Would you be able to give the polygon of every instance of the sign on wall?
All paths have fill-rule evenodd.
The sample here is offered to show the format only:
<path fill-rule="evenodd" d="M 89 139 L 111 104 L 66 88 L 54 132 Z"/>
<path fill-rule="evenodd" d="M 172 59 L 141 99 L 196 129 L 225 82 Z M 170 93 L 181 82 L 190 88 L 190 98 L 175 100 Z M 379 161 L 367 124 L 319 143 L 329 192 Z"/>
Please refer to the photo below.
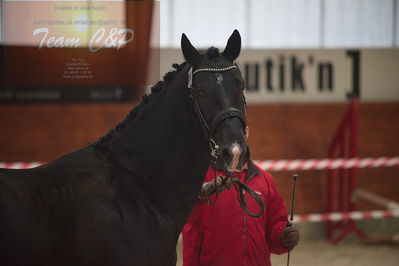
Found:
<path fill-rule="evenodd" d="M 237 60 L 247 84 L 246 95 L 248 103 L 313 102 L 344 102 L 351 96 L 356 96 L 365 101 L 399 101 L 399 49 L 326 50 L 328 49 L 298 50 L 243 50 Z M 161 74 L 170 69 L 171 64 L 182 61 L 181 51 L 173 49 L 166 49 L 161 51 Z"/>
<path fill-rule="evenodd" d="M 27 101 L 120 101 L 133 100 L 142 93 L 146 85 L 148 60 L 150 51 L 149 45 L 153 18 L 153 8 L 158 3 L 151 1 L 5 1 L 3 5 L 3 42 L 1 59 L 0 102 Z"/>

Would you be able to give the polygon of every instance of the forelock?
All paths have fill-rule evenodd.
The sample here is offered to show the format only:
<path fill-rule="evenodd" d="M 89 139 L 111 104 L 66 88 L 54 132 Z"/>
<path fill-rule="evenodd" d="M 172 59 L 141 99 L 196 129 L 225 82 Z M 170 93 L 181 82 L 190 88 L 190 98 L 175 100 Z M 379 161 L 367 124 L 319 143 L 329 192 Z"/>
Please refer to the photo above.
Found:
<path fill-rule="evenodd" d="M 220 57 L 221 55 L 218 49 L 219 48 L 214 47 L 210 47 L 205 53 L 206 56 L 210 59 L 214 59 Z"/>

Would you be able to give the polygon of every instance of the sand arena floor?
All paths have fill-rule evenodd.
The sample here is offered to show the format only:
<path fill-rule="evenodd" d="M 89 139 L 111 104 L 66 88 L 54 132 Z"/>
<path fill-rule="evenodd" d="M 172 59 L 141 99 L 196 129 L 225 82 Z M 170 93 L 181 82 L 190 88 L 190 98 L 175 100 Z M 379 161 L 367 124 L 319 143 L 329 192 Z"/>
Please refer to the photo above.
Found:
<path fill-rule="evenodd" d="M 336 245 L 333 245 L 324 240 L 316 240 L 312 241 L 308 240 L 304 240 L 297 246 L 295 250 L 291 253 L 290 266 L 399 266 L 399 246 L 387 245 L 366 245 L 362 244 L 358 241 L 353 240 L 349 241 L 344 241 Z M 283 266 L 287 265 L 287 254 L 281 255 L 272 255 L 272 266 Z M 177 265 L 182 266 L 181 257 L 181 241 L 179 241 L 178 250 L 178 255 L 179 257 Z"/>

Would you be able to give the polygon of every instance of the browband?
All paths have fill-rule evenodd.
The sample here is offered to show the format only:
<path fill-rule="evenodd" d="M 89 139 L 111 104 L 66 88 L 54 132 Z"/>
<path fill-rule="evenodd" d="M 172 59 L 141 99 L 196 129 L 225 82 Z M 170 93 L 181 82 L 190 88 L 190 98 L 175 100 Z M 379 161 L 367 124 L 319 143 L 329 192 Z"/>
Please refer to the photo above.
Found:
<path fill-rule="evenodd" d="M 238 69 L 239 71 L 239 67 L 235 64 L 233 65 L 228 67 L 222 68 L 201 68 L 194 71 L 193 72 L 193 67 L 191 67 L 188 73 L 188 88 L 192 88 L 192 81 L 193 77 L 196 73 L 203 72 L 224 72 L 233 69 Z"/>

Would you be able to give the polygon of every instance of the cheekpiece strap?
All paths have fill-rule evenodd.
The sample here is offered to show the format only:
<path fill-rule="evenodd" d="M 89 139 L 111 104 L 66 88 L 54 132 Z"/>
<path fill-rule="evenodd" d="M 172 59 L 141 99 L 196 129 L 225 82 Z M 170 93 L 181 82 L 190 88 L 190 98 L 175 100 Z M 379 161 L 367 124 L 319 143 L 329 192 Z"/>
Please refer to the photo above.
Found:
<path fill-rule="evenodd" d="M 193 72 L 193 67 L 191 67 L 188 72 L 188 88 L 192 88 Z"/>

